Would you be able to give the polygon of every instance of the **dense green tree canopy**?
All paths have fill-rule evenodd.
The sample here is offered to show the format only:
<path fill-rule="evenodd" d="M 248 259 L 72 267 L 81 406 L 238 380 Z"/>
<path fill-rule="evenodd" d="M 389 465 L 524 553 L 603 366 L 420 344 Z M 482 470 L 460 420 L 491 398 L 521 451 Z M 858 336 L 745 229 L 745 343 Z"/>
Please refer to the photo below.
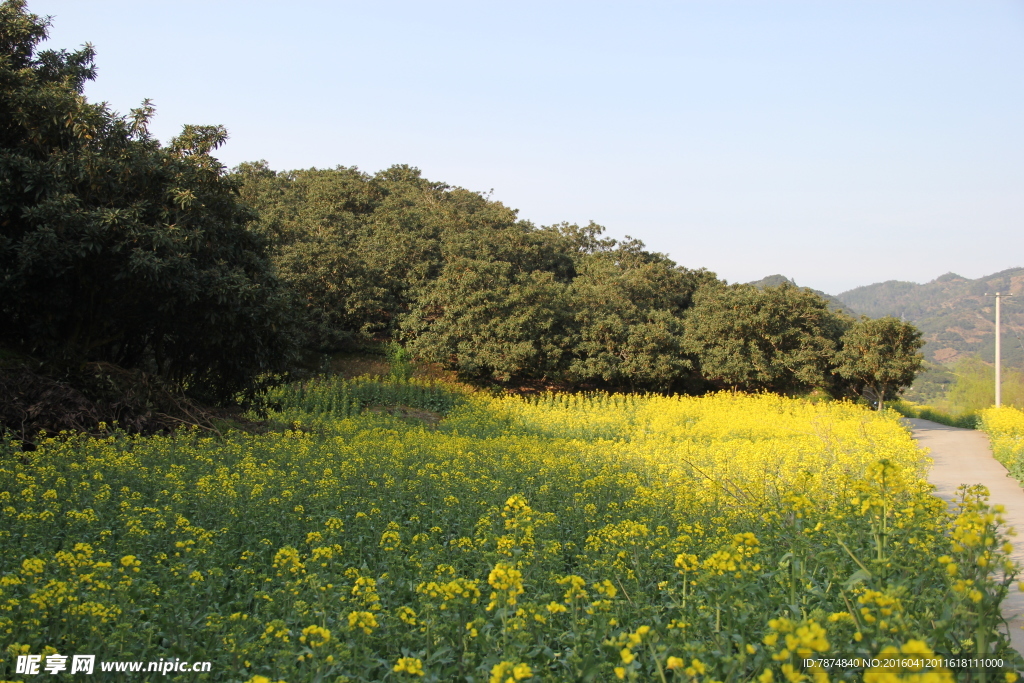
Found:
<path fill-rule="evenodd" d="M 315 348 L 336 348 L 349 344 L 361 333 L 369 333 L 382 325 L 387 316 L 388 294 L 384 280 L 360 254 L 360 243 L 367 230 L 366 219 L 378 205 L 381 194 L 358 169 L 340 168 L 328 171 L 308 171 L 277 174 L 264 163 L 241 165 L 233 174 L 242 184 L 242 197 L 259 210 L 261 221 L 260 229 L 273 245 L 273 259 L 280 277 L 294 293 L 304 313 L 305 344 Z"/>
<path fill-rule="evenodd" d="M 281 277 L 305 304 L 307 344 L 325 350 L 359 347 L 395 333 L 399 317 L 410 310 L 417 292 L 440 276 L 445 262 L 462 258 L 519 262 L 538 257 L 538 244 L 531 226 L 518 224 L 515 212 L 476 193 L 425 180 L 417 169 L 398 165 L 371 176 L 354 168 L 316 169 L 275 173 L 262 162 L 238 166 L 234 175 L 242 182 L 242 196 L 261 213 L 263 231 L 273 242 L 273 258 Z M 552 250 L 540 249 L 542 257 L 552 257 Z"/>
<path fill-rule="evenodd" d="M 455 259 L 446 264 L 440 276 L 424 288 L 402 326 L 412 352 L 424 360 L 440 363 L 471 377 L 486 377 L 506 382 L 513 378 L 545 378 L 557 376 L 564 367 L 564 358 L 569 347 L 566 327 L 569 316 L 565 299 L 566 286 L 547 271 L 516 271 L 508 261 L 474 259 Z"/>
<path fill-rule="evenodd" d="M 572 281 L 571 300 L 578 339 L 569 372 L 570 376 L 581 381 L 599 380 L 614 386 L 667 390 L 691 374 L 693 363 L 682 347 L 684 311 L 691 305 L 697 287 L 718 281 L 706 271 L 692 271 L 679 267 L 663 255 L 646 252 L 640 242 L 628 241 L 603 250 L 596 250 L 579 260 L 577 277 Z"/>
<path fill-rule="evenodd" d="M 274 243 L 274 260 L 282 276 L 306 307 L 307 343 L 318 348 L 350 348 L 399 337 L 419 359 L 439 363 L 469 378 L 553 380 L 577 384 L 652 390 L 698 391 L 713 387 L 796 393 L 818 388 L 840 395 L 849 381 L 835 372 L 834 355 L 849 321 L 817 293 L 787 283 L 776 287 L 725 286 L 709 272 L 683 268 L 631 238 L 621 242 L 603 237 L 603 227 L 564 224 L 538 228 L 518 218 L 515 211 L 478 193 L 426 180 L 416 169 L 398 165 L 371 176 L 352 168 L 274 173 L 261 163 L 237 168 L 243 196 L 261 212 L 262 228 Z"/>
<path fill-rule="evenodd" d="M 913 325 L 890 316 L 876 319 L 861 318 L 842 336 L 842 347 L 836 357 L 837 373 L 852 381 L 860 394 L 877 403 L 877 408 L 881 410 L 886 399 L 895 398 L 899 391 L 912 383 L 923 362 L 923 355 L 920 350 L 924 343 L 921 332 Z"/>
<path fill-rule="evenodd" d="M 36 50 L 47 34 L 47 21 L 27 12 L 22 0 L 9 0 L 0 6 L 0 316 L 0 341 L 69 368 L 85 361 L 105 361 L 150 370 L 181 383 L 197 396 L 222 400 L 249 386 L 256 374 L 278 367 L 289 349 L 287 293 L 273 276 L 262 239 L 247 227 L 256 215 L 239 201 L 236 189 L 210 153 L 227 138 L 221 127 L 188 126 L 169 146 L 161 146 L 146 130 L 153 109 L 146 103 L 126 117 L 114 114 L 105 105 L 89 103 L 82 93 L 84 84 L 95 76 L 91 47 L 73 53 Z"/>
<path fill-rule="evenodd" d="M 808 290 L 786 283 L 761 289 L 748 285 L 734 285 L 726 287 L 707 287 L 696 292 L 694 305 L 685 320 L 684 348 L 698 358 L 700 370 L 704 377 L 722 387 L 754 392 L 800 393 L 815 389 L 830 389 L 833 381 L 831 364 L 841 336 L 849 322 L 847 318 L 830 310 L 827 301 Z"/>

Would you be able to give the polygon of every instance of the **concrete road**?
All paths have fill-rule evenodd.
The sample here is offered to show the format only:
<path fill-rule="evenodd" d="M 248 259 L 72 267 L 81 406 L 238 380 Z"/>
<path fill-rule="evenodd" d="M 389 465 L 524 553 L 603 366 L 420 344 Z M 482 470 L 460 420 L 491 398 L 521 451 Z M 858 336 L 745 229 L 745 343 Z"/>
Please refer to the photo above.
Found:
<path fill-rule="evenodd" d="M 928 478 L 936 487 L 936 494 L 952 504 L 958 487 L 963 484 L 983 484 L 990 490 L 990 504 L 1003 504 L 1006 509 L 1005 517 L 1009 525 L 1020 531 L 1021 535 L 1013 539 L 1015 548 L 1013 558 L 1024 566 L 1024 490 L 1020 485 L 992 455 L 987 435 L 979 431 L 951 427 L 921 419 L 904 419 L 911 427 L 913 435 L 921 446 L 929 449 L 933 464 Z M 1010 634 L 1013 648 L 1024 654 L 1024 594 L 1013 588 L 1004 603 L 1002 612 L 1010 625 Z"/>

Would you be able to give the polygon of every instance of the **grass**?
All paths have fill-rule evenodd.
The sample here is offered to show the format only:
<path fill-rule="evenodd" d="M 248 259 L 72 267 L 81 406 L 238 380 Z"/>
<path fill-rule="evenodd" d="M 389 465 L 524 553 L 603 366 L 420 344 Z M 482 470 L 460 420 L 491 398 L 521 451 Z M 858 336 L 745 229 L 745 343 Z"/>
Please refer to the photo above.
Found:
<path fill-rule="evenodd" d="M 980 425 L 980 415 L 975 411 L 966 411 L 955 414 L 949 413 L 928 405 L 919 405 L 912 402 L 900 400 L 889 403 L 886 405 L 905 417 L 923 419 L 954 427 L 969 429 L 977 429 Z"/>

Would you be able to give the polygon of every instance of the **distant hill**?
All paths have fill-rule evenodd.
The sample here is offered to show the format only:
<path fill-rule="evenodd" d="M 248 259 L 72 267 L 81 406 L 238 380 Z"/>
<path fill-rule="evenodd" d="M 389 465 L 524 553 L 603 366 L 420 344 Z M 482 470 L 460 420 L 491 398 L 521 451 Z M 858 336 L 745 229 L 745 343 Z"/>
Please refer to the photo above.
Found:
<path fill-rule="evenodd" d="M 788 283 L 795 286 L 798 286 L 795 281 L 780 274 L 773 274 L 754 282 L 746 283 L 760 288 L 777 286 L 784 283 Z M 805 288 L 827 300 L 830 304 L 833 310 L 839 310 L 851 315 L 856 315 L 850 307 L 838 298 L 815 289 L 809 288 Z"/>
<path fill-rule="evenodd" d="M 924 352 L 929 360 L 944 364 L 954 362 L 966 356 L 978 354 L 986 361 L 991 361 L 994 356 L 994 300 L 985 293 L 1010 292 L 1014 298 L 1006 299 L 1002 308 L 1003 336 L 1003 360 L 1009 366 L 1024 367 L 1024 268 L 1014 268 L 976 279 L 968 279 L 954 273 L 947 273 L 926 284 L 892 280 L 856 288 L 837 295 L 838 299 L 849 308 L 873 318 L 891 315 L 912 322 L 922 330 L 926 341 Z"/>

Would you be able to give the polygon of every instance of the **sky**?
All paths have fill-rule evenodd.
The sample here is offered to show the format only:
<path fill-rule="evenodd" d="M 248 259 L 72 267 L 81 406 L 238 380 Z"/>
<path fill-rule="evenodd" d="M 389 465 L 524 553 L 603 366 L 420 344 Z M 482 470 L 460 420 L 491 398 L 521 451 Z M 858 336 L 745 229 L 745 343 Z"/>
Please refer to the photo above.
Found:
<path fill-rule="evenodd" d="M 98 78 L 86 87 L 87 96 L 125 114 L 149 97 L 158 109 L 150 130 L 165 143 L 185 124 L 226 125 L 231 140 L 216 153 L 227 167 L 264 158 L 274 170 L 354 166 L 371 173 L 399 163 L 417 166 L 427 178 L 487 193 L 536 225 L 596 221 L 613 237 L 631 235 L 688 268 L 706 268 L 733 283 L 779 273 L 831 294 L 889 279 L 927 282 L 949 271 L 973 278 L 1024 264 L 1024 0 L 750 0 L 457 2 L 196 0 L 27 0 L 30 11 L 53 17 L 48 48 L 74 49 L 89 41 L 97 51 Z"/>

